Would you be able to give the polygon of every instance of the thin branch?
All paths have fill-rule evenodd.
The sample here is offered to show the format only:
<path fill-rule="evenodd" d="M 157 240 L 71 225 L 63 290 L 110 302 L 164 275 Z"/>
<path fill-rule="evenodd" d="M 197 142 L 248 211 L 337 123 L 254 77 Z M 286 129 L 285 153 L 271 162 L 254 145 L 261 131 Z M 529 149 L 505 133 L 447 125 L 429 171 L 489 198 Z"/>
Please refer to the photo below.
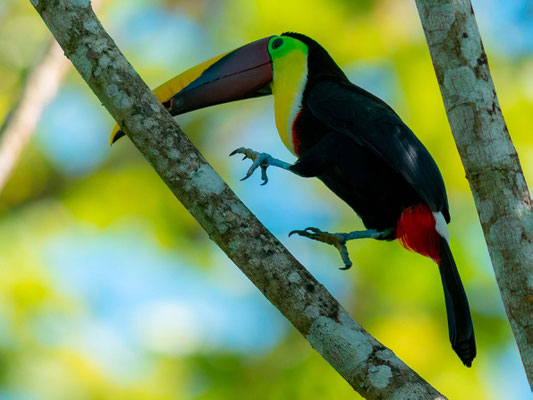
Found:
<path fill-rule="evenodd" d="M 369 399 L 444 399 L 439 393 L 358 324 L 351 317 L 323 286 L 311 275 L 251 213 L 198 152 L 127 61 L 103 28 L 92 11 L 88 0 L 33 0 L 34 5 L 72 62 L 97 96 L 151 164 L 171 190 L 203 227 L 209 235 L 263 293 L 292 323 L 321 355 L 339 372 L 354 389 Z"/>
<path fill-rule="evenodd" d="M 28 74 L 19 97 L 0 128 L 0 194 L 1 194 L 23 151 L 30 140 L 45 109 L 55 97 L 71 65 L 64 56 L 63 51 L 55 40 L 51 38 L 42 56 Z M 104 1 L 100 0 L 93 0 L 93 7 L 97 7 Z"/>
<path fill-rule="evenodd" d="M 472 191 L 506 312 L 531 386 L 533 383 L 533 328 L 532 324 L 533 274 L 533 213 L 532 202 L 517 154 L 508 132 L 498 101 L 470 0 L 416 0 L 417 5 L 437 76 L 449 121 Z"/>
<path fill-rule="evenodd" d="M 42 58 L 29 73 L 20 96 L 0 129 L 0 194 L 5 186 L 23 150 L 29 141 L 46 107 L 54 98 L 68 70 L 70 63 L 66 59 L 61 48 L 55 40 L 51 40 Z"/>

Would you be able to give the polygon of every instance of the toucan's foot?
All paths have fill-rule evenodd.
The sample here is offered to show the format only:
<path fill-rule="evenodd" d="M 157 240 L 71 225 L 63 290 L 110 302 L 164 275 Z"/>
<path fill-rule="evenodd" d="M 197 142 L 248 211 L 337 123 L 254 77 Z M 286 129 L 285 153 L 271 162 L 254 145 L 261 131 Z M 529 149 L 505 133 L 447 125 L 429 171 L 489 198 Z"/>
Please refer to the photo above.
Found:
<path fill-rule="evenodd" d="M 244 178 L 241 179 L 241 181 L 248 179 L 259 166 L 261 169 L 261 178 L 263 182 L 261 185 L 265 185 L 268 181 L 268 177 L 266 171 L 269 165 L 269 159 L 273 159 L 270 155 L 266 153 L 260 153 L 249 148 L 242 147 L 237 149 L 230 153 L 230 157 L 236 154 L 244 154 L 243 160 L 250 158 L 253 162 L 251 166 L 248 170 Z"/>
<path fill-rule="evenodd" d="M 261 185 L 265 185 L 268 181 L 268 177 L 266 171 L 269 166 L 276 166 L 284 169 L 288 169 L 291 165 L 283 161 L 277 159 L 273 157 L 267 153 L 260 153 L 249 148 L 241 147 L 230 153 L 230 157 L 236 154 L 243 154 L 244 156 L 243 160 L 250 158 L 253 162 L 251 166 L 248 170 L 244 178 L 241 179 L 241 181 L 248 179 L 254 172 L 259 166 L 261 169 L 261 178 L 263 182 Z"/>
<path fill-rule="evenodd" d="M 313 227 L 309 227 L 303 230 L 295 230 L 289 233 L 289 236 L 295 234 L 332 245 L 336 247 L 340 254 L 345 266 L 341 270 L 348 270 L 352 265 L 346 245 L 346 242 L 350 240 L 364 238 L 371 238 L 381 240 L 388 240 L 388 239 L 394 230 L 390 228 L 380 231 L 373 229 L 362 231 L 355 231 L 348 233 L 331 233 L 325 232 Z"/>
<path fill-rule="evenodd" d="M 348 238 L 348 234 L 344 233 L 332 233 L 324 232 L 317 228 L 309 227 L 303 230 L 294 230 L 289 233 L 289 237 L 294 234 L 296 234 L 315 240 L 332 245 L 338 250 L 340 254 L 345 266 L 338 269 L 344 270 L 351 269 L 352 263 L 349 257 L 348 252 L 346 245 Z"/>

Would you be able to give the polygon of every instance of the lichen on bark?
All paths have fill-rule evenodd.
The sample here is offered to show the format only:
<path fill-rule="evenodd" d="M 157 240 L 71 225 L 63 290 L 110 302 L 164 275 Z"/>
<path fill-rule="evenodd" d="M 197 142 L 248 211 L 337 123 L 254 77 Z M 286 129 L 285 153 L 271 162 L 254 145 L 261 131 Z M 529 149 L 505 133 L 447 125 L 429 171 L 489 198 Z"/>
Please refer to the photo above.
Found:
<path fill-rule="evenodd" d="M 533 385 L 533 328 L 531 316 L 533 312 L 533 210 L 531 198 L 516 151 L 512 142 L 503 117 L 489 69 L 487 58 L 479 33 L 472 6 L 469 0 L 444 1 L 440 0 L 416 0 L 449 121 L 473 195 L 506 312 L 515 337 L 530 384 Z"/>

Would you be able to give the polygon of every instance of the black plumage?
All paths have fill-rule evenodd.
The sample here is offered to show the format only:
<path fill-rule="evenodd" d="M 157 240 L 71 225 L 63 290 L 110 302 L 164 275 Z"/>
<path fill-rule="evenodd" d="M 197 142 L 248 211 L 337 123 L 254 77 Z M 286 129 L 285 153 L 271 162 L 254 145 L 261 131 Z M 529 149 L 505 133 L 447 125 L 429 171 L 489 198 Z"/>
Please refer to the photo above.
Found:
<path fill-rule="evenodd" d="M 283 33 L 306 43 L 309 49 L 308 64 L 308 79 L 303 96 L 302 107 L 294 126 L 299 142 L 299 158 L 294 170 L 304 169 L 299 164 L 313 164 L 307 157 L 323 157 L 319 163 L 324 169 L 316 174 L 330 189 L 350 205 L 363 220 L 367 228 L 381 229 L 395 226 L 404 208 L 422 202 L 428 205 L 431 211 L 442 212 L 447 223 L 450 219 L 445 187 L 440 171 L 428 151 L 390 106 L 375 96 L 350 82 L 346 76 L 329 55 L 318 43 L 304 35 L 293 33 Z M 310 151 L 319 141 L 323 141 L 316 150 Z M 394 208 L 381 216 L 369 214 L 381 214 L 390 208 Z M 332 135 L 332 139 L 324 140 L 326 135 Z M 322 147 L 327 143 L 328 149 Z"/>
<path fill-rule="evenodd" d="M 426 205 L 432 213 L 441 213 L 448 224 L 450 220 L 448 203 L 443 179 L 435 162 L 427 150 L 414 134 L 385 102 L 361 88 L 351 83 L 327 52 L 318 43 L 304 35 L 293 33 L 284 34 L 300 40 L 308 46 L 308 77 L 302 100 L 302 107 L 293 126 L 295 149 L 300 159 L 289 169 L 298 174 L 307 177 L 316 176 L 359 215 L 367 228 L 381 231 L 392 227 L 392 233 L 383 239 L 395 239 L 398 225 L 404 211 L 420 205 Z M 474 333 L 467 298 L 447 241 L 437 233 L 434 225 L 430 234 L 436 235 L 440 251 L 437 255 L 444 290 L 450 338 L 453 347 L 465 365 L 470 366 L 476 352 Z"/>

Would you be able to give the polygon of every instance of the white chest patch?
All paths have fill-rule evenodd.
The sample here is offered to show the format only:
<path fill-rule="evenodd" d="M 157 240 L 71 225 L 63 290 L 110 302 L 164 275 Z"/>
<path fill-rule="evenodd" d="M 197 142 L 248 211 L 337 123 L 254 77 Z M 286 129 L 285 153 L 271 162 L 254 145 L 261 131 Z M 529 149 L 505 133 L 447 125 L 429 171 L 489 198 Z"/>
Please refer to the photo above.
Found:
<path fill-rule="evenodd" d="M 435 229 L 439 235 L 445 239 L 448 243 L 449 245 L 450 241 L 450 237 L 448 227 L 442 212 L 435 212 L 431 213 L 433 214 L 435 221 Z"/>

